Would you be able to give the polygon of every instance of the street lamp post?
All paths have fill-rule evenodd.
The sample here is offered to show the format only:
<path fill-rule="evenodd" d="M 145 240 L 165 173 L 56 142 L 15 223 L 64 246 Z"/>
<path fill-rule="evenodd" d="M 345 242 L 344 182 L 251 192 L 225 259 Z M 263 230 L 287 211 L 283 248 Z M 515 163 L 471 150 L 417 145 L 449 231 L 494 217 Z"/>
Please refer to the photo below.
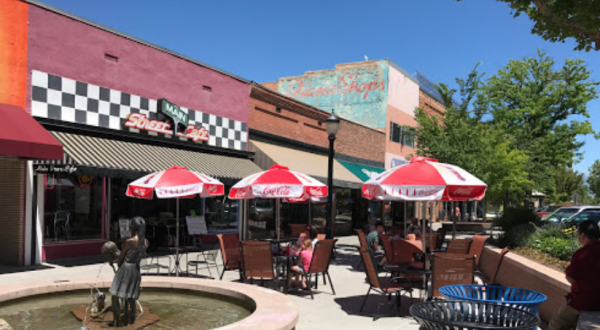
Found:
<path fill-rule="evenodd" d="M 335 113 L 333 109 L 330 117 L 327 118 L 326 123 L 326 131 L 328 135 L 329 143 L 328 170 L 328 176 L 327 180 L 328 192 L 326 208 L 326 236 L 329 240 L 333 237 L 332 228 L 332 218 L 333 182 L 333 171 L 334 149 L 334 143 L 339 126 L 340 121 L 338 116 Z"/>

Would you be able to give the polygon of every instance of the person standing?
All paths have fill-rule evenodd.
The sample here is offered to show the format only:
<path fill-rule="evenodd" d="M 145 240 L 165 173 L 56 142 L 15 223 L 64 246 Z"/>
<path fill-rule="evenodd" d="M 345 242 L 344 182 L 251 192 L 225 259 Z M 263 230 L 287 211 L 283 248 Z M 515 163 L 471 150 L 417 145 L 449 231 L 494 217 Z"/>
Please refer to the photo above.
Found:
<path fill-rule="evenodd" d="M 580 312 L 583 311 L 600 311 L 600 231 L 598 225 L 589 219 L 579 224 L 578 229 L 577 238 L 582 247 L 573 254 L 570 265 L 566 268 L 565 272 L 567 281 L 571 284 L 571 292 L 566 296 L 567 301 L 549 323 L 549 330 L 568 330 L 576 328 Z"/>

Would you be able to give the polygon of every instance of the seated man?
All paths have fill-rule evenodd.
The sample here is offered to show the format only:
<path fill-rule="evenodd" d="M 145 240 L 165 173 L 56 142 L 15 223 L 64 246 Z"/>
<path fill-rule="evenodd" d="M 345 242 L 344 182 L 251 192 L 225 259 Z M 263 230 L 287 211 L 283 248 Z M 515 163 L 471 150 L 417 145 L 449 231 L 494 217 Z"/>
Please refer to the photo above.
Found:
<path fill-rule="evenodd" d="M 567 281 L 571 284 L 571 291 L 567 296 L 567 301 L 561 308 L 549 323 L 548 330 L 566 330 L 575 329 L 577 325 L 580 311 L 600 311 L 600 233 L 598 225 L 589 219 L 580 223 L 578 229 L 577 238 L 582 247 L 573 254 L 570 265 L 566 268 L 565 272 Z"/>
<path fill-rule="evenodd" d="M 375 223 L 375 231 L 371 231 L 366 238 L 368 245 L 371 251 L 376 255 L 385 255 L 382 244 L 379 237 L 379 234 L 383 234 L 385 229 L 384 223 L 380 221 Z M 384 256 L 379 263 L 379 267 L 382 267 L 386 262 L 386 258 Z"/>

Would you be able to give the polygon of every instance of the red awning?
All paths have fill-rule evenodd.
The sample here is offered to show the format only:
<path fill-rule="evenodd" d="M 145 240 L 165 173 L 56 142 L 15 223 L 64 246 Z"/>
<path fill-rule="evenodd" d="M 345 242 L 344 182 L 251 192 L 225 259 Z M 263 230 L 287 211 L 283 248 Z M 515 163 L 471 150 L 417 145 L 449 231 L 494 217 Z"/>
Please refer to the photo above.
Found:
<path fill-rule="evenodd" d="M 15 156 L 30 159 L 54 159 L 58 160 L 63 159 L 63 147 L 56 139 L 29 114 L 21 108 L 16 106 L 0 103 L 0 155 Z"/>

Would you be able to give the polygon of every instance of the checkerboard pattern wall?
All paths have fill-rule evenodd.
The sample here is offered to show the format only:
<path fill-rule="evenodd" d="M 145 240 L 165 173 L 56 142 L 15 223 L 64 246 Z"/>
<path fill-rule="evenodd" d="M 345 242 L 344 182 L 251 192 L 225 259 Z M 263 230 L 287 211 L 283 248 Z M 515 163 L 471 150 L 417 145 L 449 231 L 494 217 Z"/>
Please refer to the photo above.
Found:
<path fill-rule="evenodd" d="M 130 128 L 124 126 L 130 113 L 141 113 L 145 115 L 151 120 L 165 120 L 165 118 L 157 112 L 158 101 L 123 92 L 102 87 L 34 70 L 32 74 L 32 98 L 31 111 L 33 116 L 117 130 L 125 130 L 148 135 L 171 137 L 163 134 Z M 208 145 L 239 150 L 246 150 L 247 142 L 247 124 L 242 122 L 194 110 L 180 107 L 189 114 L 189 122 L 197 127 L 204 126 L 209 132 L 209 138 Z M 189 139 L 179 137 L 183 140 Z"/>

